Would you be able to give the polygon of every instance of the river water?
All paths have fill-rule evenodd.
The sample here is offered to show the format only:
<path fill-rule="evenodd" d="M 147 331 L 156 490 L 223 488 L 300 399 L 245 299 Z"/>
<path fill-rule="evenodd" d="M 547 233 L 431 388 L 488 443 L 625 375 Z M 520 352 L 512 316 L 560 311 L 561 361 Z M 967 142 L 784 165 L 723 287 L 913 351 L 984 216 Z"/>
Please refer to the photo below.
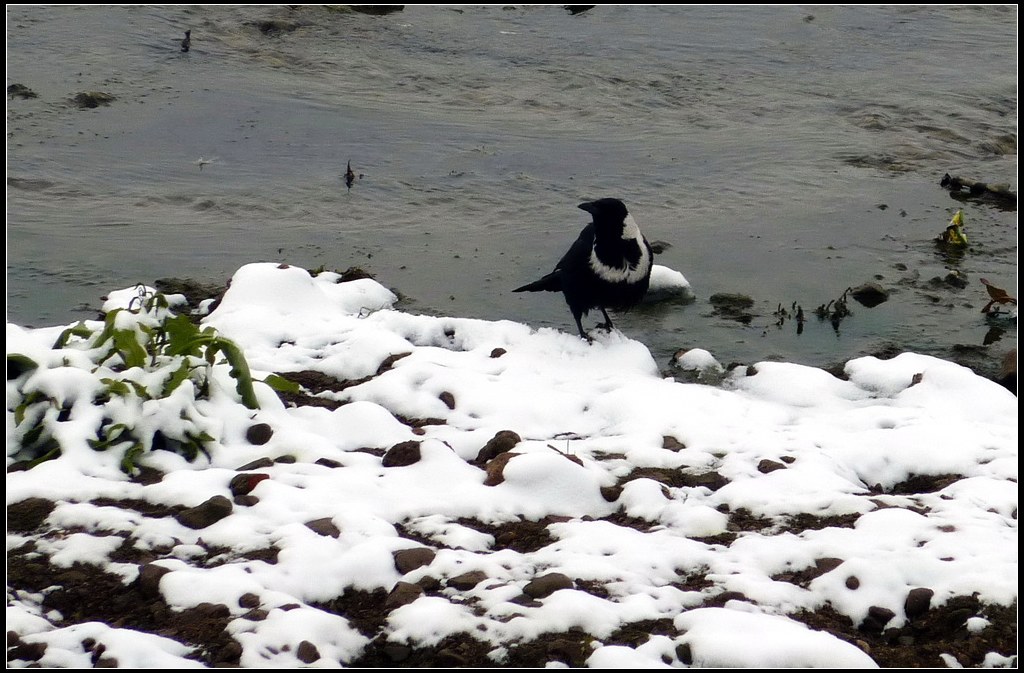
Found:
<path fill-rule="evenodd" d="M 910 350 L 966 361 L 982 369 L 1016 345 L 1016 319 L 985 317 L 983 277 L 1017 295 L 1017 212 L 954 198 L 938 184 L 945 173 L 1017 188 L 1017 6 L 749 6 L 669 6 L 600 6 L 573 16 L 561 6 L 409 7 L 383 17 L 337 7 L 197 7 L 7 6 L 8 81 L 31 88 L 37 98 L 7 97 L 7 321 L 41 327 L 93 316 L 105 291 L 172 276 L 223 284 L 242 263 L 268 261 L 332 269 L 360 266 L 403 295 L 402 309 L 414 312 L 517 321 L 575 331 L 560 296 L 509 292 L 549 271 L 588 219 L 576 204 L 609 195 L 624 199 L 648 238 L 672 244 L 656 261 L 685 274 L 697 300 L 641 307 L 618 317 L 616 327 L 647 344 L 662 365 L 677 348 L 706 347 L 724 363 L 779 359 L 821 366 L 871 352 Z M 836 329 L 810 312 L 867 280 L 891 290 L 890 300 L 870 310 L 857 304 Z M 932 242 L 961 207 L 971 247 L 951 256 Z M 754 301 L 744 322 L 717 314 L 707 300 L 716 293 L 743 293 Z M 79 91 L 111 94 L 110 104 L 82 110 L 70 101 Z M 801 305 L 809 319 L 799 334 L 795 323 L 774 313 Z M 348 189 L 343 176 L 348 161 L 361 177 Z M 964 288 L 942 281 L 953 271 L 968 282 Z M 186 29 L 193 31 L 188 53 L 178 47 Z"/>

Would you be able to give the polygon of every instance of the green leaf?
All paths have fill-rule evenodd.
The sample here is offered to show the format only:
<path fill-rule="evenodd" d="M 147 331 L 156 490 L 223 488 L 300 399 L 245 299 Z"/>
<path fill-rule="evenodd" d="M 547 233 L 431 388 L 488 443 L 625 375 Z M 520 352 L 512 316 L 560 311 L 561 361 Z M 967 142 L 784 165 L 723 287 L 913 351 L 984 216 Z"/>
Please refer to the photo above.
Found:
<path fill-rule="evenodd" d="M 299 393 L 302 387 L 297 383 L 275 373 L 270 373 L 263 382 L 271 387 L 274 391 L 289 393 Z"/>
<path fill-rule="evenodd" d="M 130 368 L 135 367 L 143 367 L 146 363 L 146 351 L 139 343 L 136 337 L 136 333 L 131 330 L 120 329 L 113 332 L 113 339 L 122 358 L 126 366 Z"/>
<path fill-rule="evenodd" d="M 120 464 L 121 470 L 127 474 L 131 475 L 136 468 L 136 460 L 144 453 L 144 448 L 141 443 L 136 443 L 127 448 L 122 458 Z"/>
<path fill-rule="evenodd" d="M 78 324 L 62 331 L 52 348 L 56 350 L 62 349 L 66 347 L 68 342 L 72 336 L 76 336 L 80 338 L 87 339 L 92 336 L 93 332 L 86 326 L 84 322 L 79 322 Z"/>
<path fill-rule="evenodd" d="M 180 367 L 172 373 L 164 388 L 162 397 L 167 397 L 188 378 L 191 371 L 191 365 L 186 358 L 182 362 Z"/>
<path fill-rule="evenodd" d="M 14 353 L 8 353 L 7 358 L 7 380 L 10 381 L 18 378 L 25 373 L 39 367 L 38 363 L 25 355 Z"/>
<path fill-rule="evenodd" d="M 243 353 L 239 346 L 229 339 L 218 337 L 215 342 L 211 344 L 207 351 L 208 360 L 216 350 L 222 350 L 231 368 L 229 373 L 236 381 L 236 390 L 240 396 L 243 404 L 250 409 L 259 409 L 259 404 L 254 391 L 251 374 Z"/>

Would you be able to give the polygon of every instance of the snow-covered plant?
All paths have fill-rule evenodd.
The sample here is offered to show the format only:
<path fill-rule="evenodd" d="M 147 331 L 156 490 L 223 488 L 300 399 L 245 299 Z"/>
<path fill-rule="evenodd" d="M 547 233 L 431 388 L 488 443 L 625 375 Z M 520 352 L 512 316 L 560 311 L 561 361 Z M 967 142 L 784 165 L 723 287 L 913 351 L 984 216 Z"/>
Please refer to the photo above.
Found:
<path fill-rule="evenodd" d="M 186 316 L 174 314 L 163 294 L 140 287 L 127 308 L 110 309 L 103 322 L 81 322 L 61 332 L 52 348 L 55 356 L 42 363 L 22 354 L 8 354 L 8 382 L 14 384 L 15 400 L 9 385 L 8 406 L 14 413 L 16 446 L 8 446 L 8 453 L 24 461 L 28 468 L 60 455 L 68 447 L 62 446 L 60 424 L 72 417 L 76 401 L 83 399 L 83 409 L 101 407 L 102 416 L 94 420 L 95 434 L 86 441 L 93 450 L 121 452 L 120 468 L 130 475 L 136 468 L 136 461 L 147 450 L 164 449 L 177 451 L 192 461 L 215 439 L 207 432 L 211 424 L 196 407 L 196 402 L 210 397 L 214 368 L 226 364 L 242 403 L 250 409 L 258 409 L 252 378 L 241 348 L 209 327 L 201 329 Z"/>

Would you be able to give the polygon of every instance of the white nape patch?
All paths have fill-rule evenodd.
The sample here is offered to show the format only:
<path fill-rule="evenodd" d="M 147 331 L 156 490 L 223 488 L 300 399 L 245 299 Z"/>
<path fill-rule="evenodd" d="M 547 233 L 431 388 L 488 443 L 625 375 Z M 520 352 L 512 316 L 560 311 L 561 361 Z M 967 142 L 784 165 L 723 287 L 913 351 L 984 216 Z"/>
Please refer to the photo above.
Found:
<path fill-rule="evenodd" d="M 596 249 L 592 249 L 589 264 L 591 268 L 598 277 L 608 282 L 615 283 L 634 283 L 646 277 L 650 270 L 652 261 L 651 255 L 643 241 L 643 237 L 638 225 L 630 213 L 626 215 L 622 237 L 623 241 L 635 241 L 640 249 L 640 258 L 635 266 L 630 266 L 627 262 L 624 267 L 612 267 L 602 262 L 597 256 Z"/>

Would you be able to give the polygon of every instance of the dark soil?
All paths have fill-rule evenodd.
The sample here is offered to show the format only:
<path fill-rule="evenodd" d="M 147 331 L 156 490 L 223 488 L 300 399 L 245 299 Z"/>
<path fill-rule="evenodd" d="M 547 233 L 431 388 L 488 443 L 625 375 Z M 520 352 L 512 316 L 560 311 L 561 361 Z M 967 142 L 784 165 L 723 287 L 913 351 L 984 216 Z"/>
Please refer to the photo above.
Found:
<path fill-rule="evenodd" d="M 7 591 L 45 592 L 42 608 L 60 612 L 59 626 L 94 621 L 161 635 L 197 648 L 191 657 L 209 666 L 237 666 L 243 648 L 225 629 L 232 618 L 229 606 L 204 604 L 182 611 L 174 611 L 162 600 L 156 583 L 164 570 L 149 563 L 170 554 L 170 549 L 137 550 L 127 534 L 122 546 L 111 555 L 119 562 L 139 564 L 140 578 L 128 585 L 97 566 L 77 564 L 69 568 L 54 566 L 32 541 L 8 551 Z M 950 654 L 964 667 L 979 667 L 989 651 L 1009 656 L 1017 653 L 1017 606 L 984 605 L 972 596 L 957 596 L 938 607 L 924 606 L 906 626 L 896 629 L 868 620 L 858 626 L 827 605 L 814 612 L 800 612 L 790 616 L 814 629 L 826 631 L 863 649 L 882 667 L 945 667 L 939 655 Z M 371 640 L 358 659 L 341 664 L 360 667 L 542 667 L 555 662 L 575 667 L 583 667 L 596 641 L 592 635 L 576 629 L 544 635 L 532 641 L 510 644 L 502 660 L 491 659 L 493 647 L 469 634 L 455 634 L 433 647 L 414 647 L 388 640 L 383 630 L 390 610 L 386 591 L 351 591 L 314 607 L 342 616 Z M 565 519 L 549 517 L 538 521 L 522 520 L 493 526 L 468 518 L 457 523 L 494 536 L 493 548 L 532 553 L 556 541 L 547 526 Z M 856 517 L 797 517 L 782 521 L 768 520 L 741 510 L 730 512 L 730 531 L 717 543 L 728 544 L 746 531 L 780 527 L 788 531 L 852 525 Z M 46 538 L 77 531 L 45 529 L 45 521 L 55 503 L 35 497 L 8 507 L 8 531 Z M 600 642 L 637 647 L 656 634 L 677 637 L 671 618 L 628 623 Z M 683 591 L 704 591 L 703 607 L 720 606 L 731 600 L 747 599 L 737 592 L 714 592 L 714 583 L 705 577 L 705 570 L 693 568 L 675 584 Z M 838 567 L 842 559 L 821 558 L 811 567 L 780 574 L 772 579 L 805 587 L 815 578 Z M 8 660 L 24 665 L 37 661 L 45 654 L 45 646 L 25 642 L 13 632 L 8 638 Z M 173 516 L 178 510 L 136 501 L 98 500 L 92 504 L 129 509 L 151 517 Z M 208 567 L 238 559 L 229 550 L 210 547 L 197 564 Z M 259 620 L 267 617 L 256 596 L 244 596 L 238 601 L 246 619 Z M 97 643 L 82 642 L 97 667 L 114 667 L 118 665 Z M 612 523 L 648 531 L 651 523 L 619 513 L 606 518 Z M 426 594 L 438 595 L 453 584 L 427 576 L 419 584 Z M 603 598 L 611 595 L 599 582 L 575 581 L 575 588 Z M 967 635 L 966 620 L 977 615 L 992 623 L 980 633 Z M 689 650 L 681 645 L 664 663 L 676 666 L 689 663 Z M 428 547 L 438 547 L 437 541 L 399 527 L 399 533 Z M 245 557 L 276 562 L 276 549 L 246 553 Z M 297 653 L 313 662 L 319 656 L 314 646 Z M 927 490 L 929 482 L 917 484 Z"/>

